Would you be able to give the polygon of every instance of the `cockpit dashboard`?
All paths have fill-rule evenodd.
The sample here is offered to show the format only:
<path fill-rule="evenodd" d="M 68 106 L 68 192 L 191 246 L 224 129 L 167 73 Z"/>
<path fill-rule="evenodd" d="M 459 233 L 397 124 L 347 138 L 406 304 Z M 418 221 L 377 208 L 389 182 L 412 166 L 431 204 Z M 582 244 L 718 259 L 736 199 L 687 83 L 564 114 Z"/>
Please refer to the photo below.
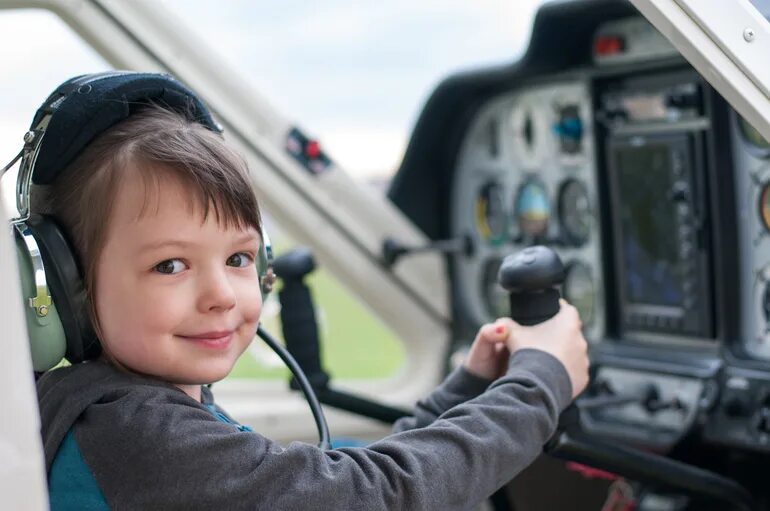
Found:
<path fill-rule="evenodd" d="M 459 351 L 478 325 L 508 313 L 507 297 L 496 281 L 503 257 L 539 243 L 555 249 L 568 269 L 561 293 L 579 310 L 595 370 L 586 397 L 639 396 L 620 405 L 585 407 L 581 427 L 592 434 L 666 452 L 692 434 L 708 444 L 736 447 L 755 452 L 770 452 L 770 143 L 745 121 L 629 3 L 604 0 L 546 4 L 537 16 L 529 49 L 520 61 L 511 66 L 452 76 L 436 89 L 417 124 L 403 164 L 390 190 L 390 198 L 433 239 L 467 239 L 473 250 L 449 256 L 456 344 Z"/>

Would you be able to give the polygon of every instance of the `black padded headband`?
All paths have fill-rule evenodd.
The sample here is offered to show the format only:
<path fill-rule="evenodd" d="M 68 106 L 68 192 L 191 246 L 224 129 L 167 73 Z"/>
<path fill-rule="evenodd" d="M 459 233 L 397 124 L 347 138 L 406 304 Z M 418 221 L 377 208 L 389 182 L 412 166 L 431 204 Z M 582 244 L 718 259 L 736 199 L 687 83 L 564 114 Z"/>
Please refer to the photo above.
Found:
<path fill-rule="evenodd" d="M 35 184 L 42 185 L 51 183 L 62 170 L 66 168 L 95 137 L 132 114 L 137 108 L 152 102 L 176 111 L 216 132 L 222 132 L 221 128 L 213 119 L 208 109 L 191 90 L 170 76 L 156 73 L 140 73 L 124 71 L 114 71 L 75 77 L 63 83 L 50 95 L 36 113 L 30 130 L 35 130 L 46 115 L 51 114 L 34 168 L 32 179 Z"/>

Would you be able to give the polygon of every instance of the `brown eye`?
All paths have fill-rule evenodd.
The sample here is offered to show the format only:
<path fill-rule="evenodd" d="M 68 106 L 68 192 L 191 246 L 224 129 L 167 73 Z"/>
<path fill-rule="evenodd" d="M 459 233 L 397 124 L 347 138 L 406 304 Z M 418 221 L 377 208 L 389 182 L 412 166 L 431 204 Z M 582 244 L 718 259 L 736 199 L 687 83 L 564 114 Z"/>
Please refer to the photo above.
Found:
<path fill-rule="evenodd" d="M 243 252 L 239 252 L 230 256 L 227 260 L 226 264 L 229 266 L 238 267 L 245 267 L 251 264 L 253 264 L 254 260 L 252 256 L 247 253 Z"/>
<path fill-rule="evenodd" d="M 186 269 L 186 265 L 179 259 L 171 259 L 160 262 L 153 269 L 155 272 L 163 274 L 175 274 L 180 272 Z"/>

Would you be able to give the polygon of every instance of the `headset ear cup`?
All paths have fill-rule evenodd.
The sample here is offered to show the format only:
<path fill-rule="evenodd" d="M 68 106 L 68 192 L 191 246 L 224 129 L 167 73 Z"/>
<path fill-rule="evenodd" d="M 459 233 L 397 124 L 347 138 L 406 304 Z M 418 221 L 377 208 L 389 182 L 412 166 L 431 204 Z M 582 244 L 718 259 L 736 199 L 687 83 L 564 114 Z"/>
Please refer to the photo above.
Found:
<path fill-rule="evenodd" d="M 45 314 L 38 314 L 31 302 L 37 294 L 34 264 L 32 262 L 33 255 L 29 252 L 25 243 L 17 232 L 16 237 L 16 249 L 21 281 L 22 295 L 30 347 L 33 370 L 37 372 L 44 372 L 54 367 L 64 358 L 66 350 L 66 337 L 55 304 L 45 305 Z"/>
<path fill-rule="evenodd" d="M 259 248 L 259 252 L 257 256 L 256 264 L 262 298 L 266 299 L 267 295 L 272 291 L 275 280 L 275 276 L 272 265 L 273 261 L 272 244 L 267 234 L 263 229 L 262 238 L 262 242 Z"/>
<path fill-rule="evenodd" d="M 87 294 L 75 254 L 63 233 L 51 217 L 40 215 L 32 215 L 26 224 L 37 241 L 45 264 L 47 280 L 52 297 L 57 306 L 66 338 L 66 357 L 72 364 L 97 357 L 102 352 L 90 318 Z"/>

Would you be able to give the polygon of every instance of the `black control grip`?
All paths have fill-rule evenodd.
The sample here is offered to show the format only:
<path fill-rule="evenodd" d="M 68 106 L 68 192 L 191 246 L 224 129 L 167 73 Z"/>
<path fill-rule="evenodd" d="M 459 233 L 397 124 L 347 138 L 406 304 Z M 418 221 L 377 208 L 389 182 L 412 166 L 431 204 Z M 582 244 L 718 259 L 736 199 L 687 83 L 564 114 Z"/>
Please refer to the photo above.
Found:
<path fill-rule="evenodd" d="M 283 328 L 283 334 L 287 349 L 292 355 L 305 373 L 313 387 L 325 387 L 328 383 L 329 377 L 323 370 L 321 364 L 319 336 L 310 289 L 301 281 L 291 280 L 285 282 L 279 294 L 281 305 L 280 315 Z"/>
<path fill-rule="evenodd" d="M 283 334 L 287 349 L 297 362 L 314 388 L 326 387 L 330 377 L 322 370 L 320 351 L 320 340 L 310 288 L 303 281 L 304 277 L 315 269 L 315 263 L 311 250 L 301 246 L 277 258 L 272 264 L 276 275 L 282 279 L 283 285 L 279 295 L 281 306 L 281 316 Z M 292 381 L 292 387 L 296 386 Z"/>
<path fill-rule="evenodd" d="M 557 314 L 560 308 L 559 302 L 560 294 L 558 288 L 563 282 L 565 278 L 565 268 L 558 255 L 552 250 L 544 246 L 532 246 L 514 255 L 506 257 L 503 261 L 498 274 L 498 280 L 502 287 L 509 292 L 511 318 L 521 325 L 529 326 L 537 324 L 547 320 Z"/>

